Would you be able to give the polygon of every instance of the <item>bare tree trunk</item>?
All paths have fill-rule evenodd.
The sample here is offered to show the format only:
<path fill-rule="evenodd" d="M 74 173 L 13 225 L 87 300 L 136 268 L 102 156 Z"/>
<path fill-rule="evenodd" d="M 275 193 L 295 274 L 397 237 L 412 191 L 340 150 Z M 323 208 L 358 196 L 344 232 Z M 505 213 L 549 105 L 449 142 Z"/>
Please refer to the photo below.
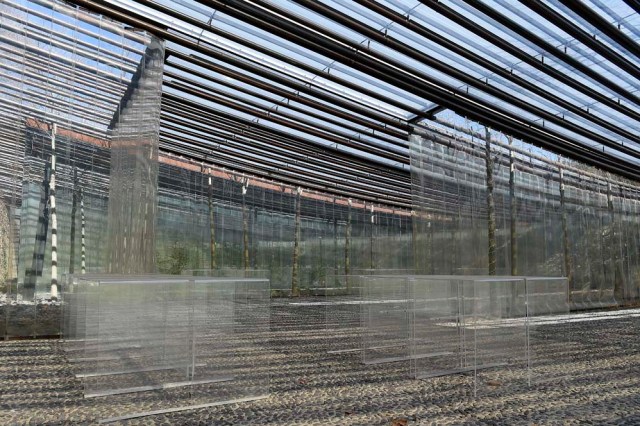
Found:
<path fill-rule="evenodd" d="M 246 271 L 250 266 L 249 255 L 249 239 L 248 232 L 249 234 L 248 220 L 248 216 L 246 206 L 246 200 L 247 184 L 243 182 L 242 191 L 242 206 L 243 228 L 243 267 Z"/>
<path fill-rule="evenodd" d="M 86 254 L 85 233 L 86 223 L 85 219 L 84 202 L 84 193 L 82 188 L 80 188 L 80 199 L 81 221 L 81 274 L 86 274 Z"/>
<path fill-rule="evenodd" d="M 12 244 L 11 221 L 7 206 L 3 202 L 0 198 L 0 293 L 9 289 L 5 287 L 11 278 L 12 252 L 11 248 Z M 5 321 L 2 318 L 0 321 Z"/>
<path fill-rule="evenodd" d="M 296 297 L 300 296 L 299 279 L 299 266 L 301 227 L 301 200 L 302 188 L 298 187 L 295 202 L 295 220 L 294 243 L 292 266 L 292 297 Z"/>
<path fill-rule="evenodd" d="M 434 226 L 432 226 L 432 217 L 426 217 L 426 225 L 427 229 L 426 233 L 427 237 L 425 253 L 425 264 L 427 269 L 426 272 L 428 274 L 434 274 L 435 267 L 435 263 L 433 247 L 434 239 Z"/>
<path fill-rule="evenodd" d="M 253 214 L 251 224 L 251 268 L 257 268 L 258 248 L 258 244 L 257 243 L 259 239 L 257 235 L 258 210 L 255 205 L 252 209 Z"/>
<path fill-rule="evenodd" d="M 612 190 L 610 181 L 608 182 L 607 191 L 607 198 L 608 206 L 611 222 L 611 238 L 610 240 L 613 247 L 612 253 L 613 257 L 614 273 L 614 296 L 619 304 L 624 300 L 624 281 L 622 263 L 620 254 L 621 246 L 621 230 L 616 221 L 615 209 L 614 207 Z"/>
<path fill-rule="evenodd" d="M 416 273 L 421 271 L 420 265 L 418 261 L 418 243 L 417 239 L 418 233 L 418 216 L 415 210 L 411 210 L 412 225 L 411 242 L 412 246 L 413 266 Z"/>
<path fill-rule="evenodd" d="M 216 255 L 215 232 L 215 208 L 213 204 L 213 191 L 212 178 L 209 174 L 208 181 L 208 203 L 209 217 L 210 239 L 210 268 L 213 270 L 217 268 L 216 261 Z"/>
<path fill-rule="evenodd" d="M 510 149 L 510 175 L 509 179 L 510 193 L 510 258 L 511 276 L 518 276 L 517 261 L 517 254 L 518 250 L 517 243 L 516 225 L 517 215 L 517 208 L 515 188 L 515 178 L 516 174 L 514 152 Z M 509 135 L 509 145 L 513 144 L 513 138 Z"/>
<path fill-rule="evenodd" d="M 488 245 L 489 275 L 496 275 L 497 261 L 496 220 L 495 212 L 494 189 L 494 175 L 493 177 L 494 167 L 493 161 L 491 154 L 490 129 L 485 127 L 485 147 L 486 169 L 487 198 L 488 220 Z"/>
<path fill-rule="evenodd" d="M 346 278 L 345 278 L 347 289 L 350 289 L 350 281 L 349 276 L 351 272 L 350 243 L 351 245 L 351 210 L 352 202 L 350 198 L 348 201 L 348 212 L 346 224 L 345 235 L 345 272 Z"/>
<path fill-rule="evenodd" d="M 333 229 L 334 227 L 333 234 L 333 240 L 334 244 L 333 251 L 333 268 L 334 272 L 333 274 L 337 276 L 338 274 L 338 262 L 339 264 L 338 257 L 338 223 L 337 218 L 336 220 L 334 216 L 333 223 Z M 334 201 L 334 213 L 335 211 L 335 199 Z"/>
<path fill-rule="evenodd" d="M 572 262 L 569 244 L 569 239 L 567 217 L 565 202 L 564 170 L 560 167 L 560 197 L 561 217 L 563 237 L 564 263 L 565 274 L 567 277 L 569 286 L 567 298 L 570 302 L 571 298 L 571 290 L 573 287 L 573 281 Z"/>
<path fill-rule="evenodd" d="M 58 295 L 57 264 L 57 217 L 56 198 L 55 194 L 56 188 L 56 143 L 57 124 L 53 123 L 52 127 L 51 142 L 51 168 L 50 191 L 50 204 L 51 226 L 51 299 L 57 299 Z"/>
<path fill-rule="evenodd" d="M 77 170 L 74 166 L 73 174 L 73 178 L 72 201 L 71 220 L 70 241 L 70 255 L 69 270 L 69 274 L 73 274 L 75 271 L 75 254 L 76 218 L 78 198 L 77 187 Z"/>
<path fill-rule="evenodd" d="M 374 269 L 375 267 L 374 256 L 374 249 L 375 239 L 374 235 L 375 229 L 375 222 L 374 207 L 372 203 L 371 207 L 370 224 L 370 269 Z"/>

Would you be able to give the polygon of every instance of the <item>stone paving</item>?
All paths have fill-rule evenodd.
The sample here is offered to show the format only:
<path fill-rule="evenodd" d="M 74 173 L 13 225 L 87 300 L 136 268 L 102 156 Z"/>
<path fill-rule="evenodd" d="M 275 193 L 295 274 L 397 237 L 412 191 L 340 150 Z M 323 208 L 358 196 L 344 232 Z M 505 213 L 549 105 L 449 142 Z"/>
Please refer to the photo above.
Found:
<path fill-rule="evenodd" d="M 282 299 L 272 305 L 270 345 L 257 350 L 272 372 L 270 397 L 262 400 L 139 418 L 115 424 L 148 425 L 385 425 L 391 426 L 443 424 L 531 425 L 552 424 L 640 424 L 640 317 L 620 311 L 620 315 L 578 321 L 567 324 L 549 325 L 549 350 L 562 361 L 546 367 L 552 379 L 532 387 L 524 386 L 517 381 L 510 385 L 509 375 L 500 376 L 491 394 L 472 397 L 472 375 L 454 375 L 421 380 L 410 380 L 408 362 L 363 366 L 357 353 L 327 354 L 328 346 L 349 345 L 354 338 L 347 330 L 325 330 L 325 314 L 323 306 L 294 306 Z M 83 399 L 82 382 L 74 377 L 72 366 L 66 360 L 61 341 L 55 340 L 0 341 L 0 425 L 96 424 L 100 420 L 117 414 L 118 405 L 108 398 Z M 154 406 L 141 395 L 129 400 L 142 411 Z"/>

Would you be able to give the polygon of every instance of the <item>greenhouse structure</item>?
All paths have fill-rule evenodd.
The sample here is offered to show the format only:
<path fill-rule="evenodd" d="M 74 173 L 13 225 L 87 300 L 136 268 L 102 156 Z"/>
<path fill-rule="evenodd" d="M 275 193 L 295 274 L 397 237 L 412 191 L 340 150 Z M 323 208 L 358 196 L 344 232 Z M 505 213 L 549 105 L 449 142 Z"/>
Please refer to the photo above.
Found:
<path fill-rule="evenodd" d="M 640 424 L 640 0 L 0 0 L 0 424 L 414 425 L 433 424 Z"/>

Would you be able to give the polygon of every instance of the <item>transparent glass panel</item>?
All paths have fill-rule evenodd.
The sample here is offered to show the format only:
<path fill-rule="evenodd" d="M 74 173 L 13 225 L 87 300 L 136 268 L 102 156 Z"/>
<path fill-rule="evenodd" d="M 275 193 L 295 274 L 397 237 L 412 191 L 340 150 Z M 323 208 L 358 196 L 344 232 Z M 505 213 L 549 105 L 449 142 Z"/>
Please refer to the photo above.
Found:
<path fill-rule="evenodd" d="M 362 362 L 369 365 L 393 362 L 403 362 L 409 367 L 411 335 L 411 326 L 410 319 L 413 302 L 411 288 L 408 278 L 401 276 L 370 276 L 363 277 L 362 318 L 363 327 L 362 354 Z"/>
<path fill-rule="evenodd" d="M 465 295 L 472 294 L 473 311 L 465 322 L 467 333 L 473 334 L 474 356 L 474 396 L 481 396 L 507 392 L 509 388 L 519 389 L 528 385 L 529 379 L 527 312 L 527 304 L 525 280 L 521 278 L 487 278 L 465 282 Z"/>
<path fill-rule="evenodd" d="M 465 335 L 466 331 L 465 324 L 466 316 L 464 310 L 465 303 L 463 289 L 463 277 L 436 277 L 422 276 L 409 278 L 413 287 L 412 332 L 411 352 L 413 377 L 420 379 L 473 371 L 473 346 L 468 343 Z"/>
<path fill-rule="evenodd" d="M 564 380 L 568 379 L 571 369 L 572 355 L 576 349 L 576 345 L 572 340 L 572 324 L 570 312 L 568 280 L 564 278 L 542 277 L 526 277 L 526 284 L 529 338 L 529 344 L 530 384 L 538 386 L 562 386 Z"/>
<path fill-rule="evenodd" d="M 92 278 L 84 277 L 77 280 L 75 295 L 86 292 L 85 297 L 67 297 L 69 311 L 80 313 L 68 316 L 67 358 L 77 366 L 76 377 L 82 380 L 85 398 L 91 399 L 93 404 L 101 407 L 102 420 L 123 420 L 157 410 L 172 410 L 195 406 L 243 401 L 267 396 L 269 392 L 272 356 L 269 352 L 270 312 L 270 294 L 269 281 L 265 279 L 245 278 L 142 276 L 123 278 L 105 276 Z"/>
<path fill-rule="evenodd" d="M 363 298 L 363 284 L 364 278 L 357 276 L 336 275 L 327 277 L 323 300 L 324 310 L 327 353 L 333 355 L 361 357 L 363 348 L 362 343 L 362 321 L 361 317 L 363 306 L 366 302 Z"/>

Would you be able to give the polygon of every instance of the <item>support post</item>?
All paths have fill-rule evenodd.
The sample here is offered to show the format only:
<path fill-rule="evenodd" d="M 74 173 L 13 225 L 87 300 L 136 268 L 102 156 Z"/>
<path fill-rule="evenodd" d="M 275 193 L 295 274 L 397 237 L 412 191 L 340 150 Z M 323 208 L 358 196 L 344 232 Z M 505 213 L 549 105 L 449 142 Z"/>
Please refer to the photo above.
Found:
<path fill-rule="evenodd" d="M 624 298 L 624 281 L 622 264 L 620 252 L 621 248 L 621 230 L 616 222 L 617 218 L 615 212 L 611 183 L 607 181 L 607 201 L 611 224 L 611 240 L 613 261 L 614 271 L 614 298 L 620 303 Z"/>
<path fill-rule="evenodd" d="M 487 198 L 488 220 L 488 259 L 489 275 L 496 275 L 497 271 L 497 260 L 496 221 L 495 211 L 494 190 L 494 167 L 493 160 L 491 156 L 491 142 L 490 129 L 485 127 L 485 149 L 486 171 Z"/>
<path fill-rule="evenodd" d="M 374 237 L 375 230 L 375 221 L 374 206 L 375 205 L 371 204 L 370 209 L 371 210 L 370 217 L 370 269 L 375 269 L 374 254 L 375 235 Z"/>
<path fill-rule="evenodd" d="M 300 296 L 299 279 L 299 266 L 301 227 L 301 200 L 302 188 L 298 187 L 296 192 L 295 205 L 295 217 L 294 244 L 292 264 L 292 297 L 296 297 Z"/>
<path fill-rule="evenodd" d="M 248 222 L 248 215 L 246 207 L 246 195 L 248 188 L 248 180 L 246 177 L 242 182 L 242 206 L 243 228 L 243 266 L 244 270 L 248 270 L 250 266 L 249 257 L 249 246 L 248 235 L 249 231 Z"/>
<path fill-rule="evenodd" d="M 569 288 L 567 298 L 569 302 L 571 299 L 571 290 L 573 287 L 573 282 L 572 263 L 569 245 L 569 241 L 567 217 L 565 202 L 564 172 L 561 166 L 559 169 L 560 189 L 560 197 L 561 217 L 563 237 L 564 263 L 565 275 L 567 276 Z"/>
<path fill-rule="evenodd" d="M 351 242 L 351 221 L 352 213 L 351 209 L 352 205 L 352 200 L 348 198 L 348 211 L 346 224 L 345 235 L 345 269 L 346 281 L 347 289 L 350 289 L 350 281 L 349 277 L 351 270 L 350 246 Z"/>
<path fill-rule="evenodd" d="M 69 270 L 69 274 L 73 274 L 75 271 L 75 256 L 76 246 L 75 242 L 76 232 L 76 219 L 78 199 L 77 184 L 77 169 L 78 168 L 74 167 L 73 172 L 73 179 L 72 200 L 71 219 L 70 242 L 70 253 Z"/>
<path fill-rule="evenodd" d="M 58 298 L 57 247 L 57 219 L 56 198 L 55 194 L 56 188 L 56 143 L 57 123 L 52 123 L 51 144 L 51 162 L 50 195 L 51 234 L 51 299 L 56 299 Z"/>
<path fill-rule="evenodd" d="M 514 152 L 511 148 L 510 151 L 510 175 L 509 179 L 510 195 L 510 258 L 511 276 L 518 276 L 517 265 L 517 236 L 516 231 L 517 207 L 515 189 L 515 178 L 516 174 Z M 513 137 L 509 135 L 509 145 L 513 145 Z"/>
<path fill-rule="evenodd" d="M 413 262 L 413 267 L 416 272 L 422 271 L 419 267 L 420 264 L 418 260 L 419 255 L 418 254 L 418 243 L 417 239 L 418 231 L 418 216 L 415 210 L 412 209 L 411 212 L 412 225 L 411 234 L 411 243 Z"/>
<path fill-rule="evenodd" d="M 85 234 L 86 224 L 84 206 L 84 192 L 82 188 L 80 188 L 80 200 L 81 222 L 81 274 L 86 274 L 86 253 Z"/>
<path fill-rule="evenodd" d="M 211 170 L 209 170 L 208 183 L 208 203 L 209 217 L 210 239 L 210 268 L 213 270 L 217 268 L 216 259 L 215 231 L 215 212 L 213 202 L 213 185 L 211 173 Z"/>

